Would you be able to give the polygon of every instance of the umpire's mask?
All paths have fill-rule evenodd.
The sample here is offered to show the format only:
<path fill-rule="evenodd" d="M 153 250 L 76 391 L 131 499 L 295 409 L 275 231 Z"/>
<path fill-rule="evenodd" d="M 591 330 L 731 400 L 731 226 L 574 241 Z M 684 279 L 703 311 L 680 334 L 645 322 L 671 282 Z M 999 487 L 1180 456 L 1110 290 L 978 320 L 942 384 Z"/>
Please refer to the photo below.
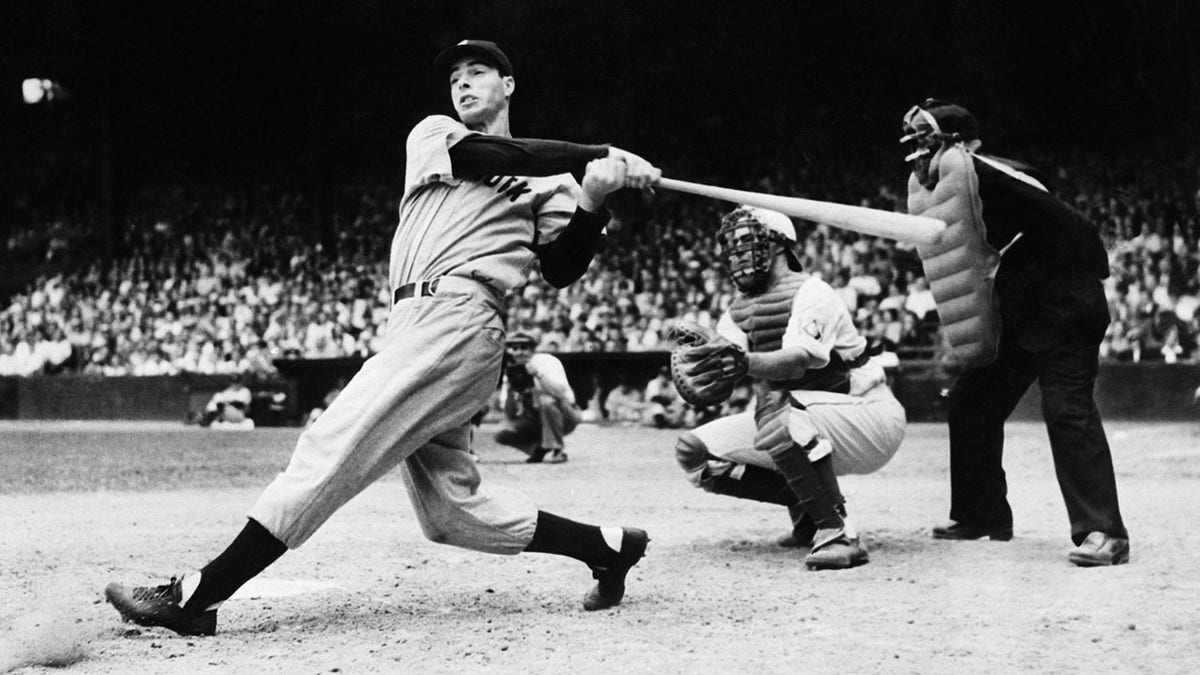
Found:
<path fill-rule="evenodd" d="M 911 163 L 914 174 L 921 185 L 930 191 L 935 187 L 939 178 L 935 162 L 940 151 L 945 147 L 956 143 L 977 141 L 979 137 L 978 125 L 973 115 L 965 108 L 953 103 L 931 98 L 910 109 L 904 117 L 902 126 L 904 134 L 900 141 L 908 151 L 904 161 Z"/>

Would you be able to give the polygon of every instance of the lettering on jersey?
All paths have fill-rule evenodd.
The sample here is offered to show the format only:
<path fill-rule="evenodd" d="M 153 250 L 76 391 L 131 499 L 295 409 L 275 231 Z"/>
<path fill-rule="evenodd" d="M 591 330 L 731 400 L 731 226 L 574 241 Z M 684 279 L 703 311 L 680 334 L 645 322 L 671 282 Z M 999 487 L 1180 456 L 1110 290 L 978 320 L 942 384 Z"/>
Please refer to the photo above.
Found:
<path fill-rule="evenodd" d="M 515 202 L 521 194 L 531 193 L 532 191 L 527 182 L 511 176 L 489 176 L 480 181 L 485 185 L 496 188 L 497 192 L 508 196 L 511 202 Z"/>

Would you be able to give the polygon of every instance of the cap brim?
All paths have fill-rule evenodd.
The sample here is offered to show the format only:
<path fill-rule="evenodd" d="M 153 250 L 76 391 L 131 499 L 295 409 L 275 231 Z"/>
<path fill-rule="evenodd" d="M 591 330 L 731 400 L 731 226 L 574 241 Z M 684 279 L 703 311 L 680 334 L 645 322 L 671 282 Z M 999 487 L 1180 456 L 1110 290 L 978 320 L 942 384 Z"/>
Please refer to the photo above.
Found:
<path fill-rule="evenodd" d="M 442 51 L 435 59 L 434 64 L 436 69 L 443 72 L 448 71 L 455 63 L 464 58 L 474 57 L 489 64 L 503 73 L 507 74 L 505 67 L 491 52 L 484 48 L 469 44 L 467 45 L 454 45 Z"/>

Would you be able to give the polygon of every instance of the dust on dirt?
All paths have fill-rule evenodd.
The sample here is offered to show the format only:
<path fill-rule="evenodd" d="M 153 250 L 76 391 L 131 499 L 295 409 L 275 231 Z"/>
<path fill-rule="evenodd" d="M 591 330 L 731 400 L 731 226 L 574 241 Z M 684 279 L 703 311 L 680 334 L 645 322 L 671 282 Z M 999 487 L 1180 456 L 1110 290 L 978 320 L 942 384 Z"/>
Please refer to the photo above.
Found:
<path fill-rule="evenodd" d="M 1123 512 L 1132 535 L 1133 563 L 1111 569 L 1080 569 L 1067 564 L 1068 528 L 1042 426 L 1010 424 L 1006 457 L 1016 536 L 1012 542 L 942 542 L 929 539 L 928 527 L 945 519 L 948 497 L 945 428 L 939 424 L 913 425 L 895 460 L 877 474 L 843 479 L 851 512 L 870 549 L 871 563 L 849 571 L 808 572 L 797 553 L 772 544 L 788 525 L 784 509 L 695 491 L 684 480 L 673 459 L 674 432 L 635 428 L 584 426 L 569 439 L 570 462 L 559 465 L 525 465 L 522 454 L 491 444 L 487 428 L 479 435 L 484 485 L 516 487 L 533 496 L 541 508 L 583 521 L 644 527 L 653 537 L 647 557 L 631 572 L 626 602 L 612 611 L 585 614 L 579 603 L 593 579 L 576 561 L 542 555 L 490 556 L 433 544 L 422 538 L 399 478 L 389 475 L 338 512 L 305 546 L 286 555 L 262 575 L 268 582 L 309 584 L 307 592 L 232 599 L 221 609 L 217 637 L 197 638 L 123 624 L 101 596 L 106 582 L 155 583 L 206 563 L 236 534 L 259 490 L 285 464 L 298 429 L 198 433 L 170 428 L 69 430 L 0 426 L 0 477 L 0 487 L 0 639 L 9 640 L 41 610 L 74 627 L 81 659 L 68 666 L 71 673 L 380 672 L 694 673 L 721 672 L 1189 672 L 1195 669 L 1194 645 L 1200 630 L 1200 538 L 1192 517 L 1200 511 L 1200 427 L 1109 422 Z M 39 600 L 50 585 L 67 604 Z M 53 672 L 49 664 L 17 667 L 17 672 Z"/>

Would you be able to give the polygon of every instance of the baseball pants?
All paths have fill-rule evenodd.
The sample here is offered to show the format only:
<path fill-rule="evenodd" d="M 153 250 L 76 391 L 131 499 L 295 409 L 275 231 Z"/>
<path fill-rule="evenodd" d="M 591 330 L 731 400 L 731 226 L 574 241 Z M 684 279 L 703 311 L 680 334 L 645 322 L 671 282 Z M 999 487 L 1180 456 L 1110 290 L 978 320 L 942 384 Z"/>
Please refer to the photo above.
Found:
<path fill-rule="evenodd" d="M 904 438 L 906 419 L 905 411 L 886 385 L 880 384 L 860 397 L 820 391 L 794 391 L 791 397 L 803 407 L 794 406 L 790 412 L 789 429 L 794 439 L 806 434 L 828 442 L 836 475 L 873 473 L 891 460 Z M 753 447 L 757 431 L 753 410 L 715 420 L 689 432 L 700 441 L 700 447 L 688 448 L 689 456 L 680 455 L 678 459 L 693 484 L 702 487 L 710 459 L 737 465 L 750 465 L 777 472 L 776 466 L 770 455 Z"/>
<path fill-rule="evenodd" d="M 1129 537 L 1120 510 L 1111 452 L 1093 394 L 1098 370 L 1098 341 L 1058 342 L 1039 352 L 1028 352 L 1008 333 L 1002 339 L 998 358 L 991 364 L 964 372 L 951 390 L 949 416 L 951 489 L 951 519 L 961 522 L 1012 525 L 1012 511 L 1007 499 L 1007 482 L 1002 463 L 1005 422 L 1034 381 L 1040 383 L 1042 407 L 1057 478 L 1067 508 L 1073 542 L 1077 545 L 1092 531 L 1101 531 L 1119 537 Z"/>
<path fill-rule="evenodd" d="M 505 333 L 499 313 L 501 300 L 484 286 L 469 280 L 444 276 L 434 296 L 403 298 L 392 307 L 383 349 L 367 361 L 329 407 L 299 439 L 288 467 L 267 487 L 248 514 L 292 549 L 301 545 L 341 506 L 397 465 L 401 465 L 405 484 L 424 534 L 433 541 L 489 553 L 517 554 L 530 543 L 536 526 L 537 508 L 525 494 L 504 488 L 482 489 L 476 465 L 469 454 L 470 418 L 487 404 L 499 375 Z"/>

